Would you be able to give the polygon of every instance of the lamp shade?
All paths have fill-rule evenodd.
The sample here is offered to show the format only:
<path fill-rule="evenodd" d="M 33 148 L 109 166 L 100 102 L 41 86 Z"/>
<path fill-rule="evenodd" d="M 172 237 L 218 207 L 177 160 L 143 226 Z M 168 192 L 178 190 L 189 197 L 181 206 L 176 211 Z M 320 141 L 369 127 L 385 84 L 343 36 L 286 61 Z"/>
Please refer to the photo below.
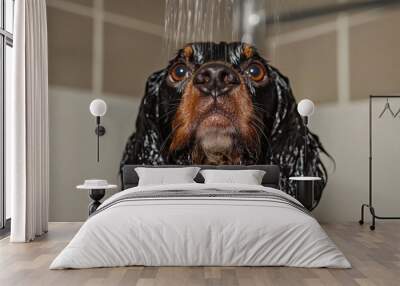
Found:
<path fill-rule="evenodd" d="M 90 105 L 90 111 L 93 116 L 104 116 L 106 113 L 107 109 L 107 105 L 105 101 L 101 99 L 96 99 L 92 101 Z"/>
<path fill-rule="evenodd" d="M 298 104 L 297 109 L 300 115 L 303 116 L 307 117 L 312 115 L 314 112 L 314 104 L 311 100 L 307 99 L 302 99 Z"/>
<path fill-rule="evenodd" d="M 256 13 L 253 13 L 249 15 L 248 20 L 248 24 L 252 26 L 255 26 L 259 24 L 261 20 L 261 19 L 260 15 Z"/>

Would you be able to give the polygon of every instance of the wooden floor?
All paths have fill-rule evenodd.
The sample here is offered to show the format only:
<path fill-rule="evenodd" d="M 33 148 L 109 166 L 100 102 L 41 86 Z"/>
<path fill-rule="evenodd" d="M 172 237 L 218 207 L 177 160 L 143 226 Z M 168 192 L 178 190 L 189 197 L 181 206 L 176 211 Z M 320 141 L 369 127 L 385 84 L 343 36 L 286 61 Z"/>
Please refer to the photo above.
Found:
<path fill-rule="evenodd" d="M 39 240 L 26 244 L 10 244 L 7 238 L 0 241 L 0 286 L 35 285 L 66 285 L 70 286 L 81 285 L 133 285 L 142 286 L 165 285 L 169 286 L 190 285 L 224 285 L 228 286 L 241 285 L 249 286 L 274 285 L 366 285 L 381 285 L 385 286 L 400 285 L 400 224 L 395 222 L 377 224 L 376 232 L 371 232 L 367 226 L 360 226 L 356 223 L 328 225 L 324 225 L 324 228 L 351 262 L 354 268 L 348 270 L 330 269 L 311 269 L 280 267 L 133 267 L 78 270 L 48 270 L 48 266 L 81 226 L 81 223 L 51 223 L 49 233 Z"/>

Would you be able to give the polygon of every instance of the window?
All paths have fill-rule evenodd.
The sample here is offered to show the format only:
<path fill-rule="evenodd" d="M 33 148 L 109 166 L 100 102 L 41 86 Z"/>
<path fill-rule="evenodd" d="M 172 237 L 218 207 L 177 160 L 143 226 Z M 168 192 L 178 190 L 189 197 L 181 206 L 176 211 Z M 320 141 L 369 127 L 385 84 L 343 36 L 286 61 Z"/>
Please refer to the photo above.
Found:
<path fill-rule="evenodd" d="M 8 229 L 11 215 L 10 208 L 10 194 L 5 190 L 4 173 L 5 171 L 4 166 L 5 152 L 4 148 L 5 144 L 5 124 L 4 120 L 5 108 L 5 95 L 11 92 L 11 76 L 13 61 L 13 57 L 12 50 L 13 44 L 14 0 L 0 0 L 0 227 L 3 231 Z"/>

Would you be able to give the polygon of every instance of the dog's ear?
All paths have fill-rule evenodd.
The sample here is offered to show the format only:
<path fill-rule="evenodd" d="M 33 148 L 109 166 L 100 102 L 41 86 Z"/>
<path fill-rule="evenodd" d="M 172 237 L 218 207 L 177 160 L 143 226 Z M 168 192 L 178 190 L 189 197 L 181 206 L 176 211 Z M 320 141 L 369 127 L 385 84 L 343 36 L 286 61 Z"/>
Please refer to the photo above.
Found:
<path fill-rule="evenodd" d="M 271 145 L 273 162 L 279 165 L 281 169 L 281 188 L 293 196 L 295 189 L 295 185 L 288 178 L 292 176 L 303 176 L 310 175 L 321 177 L 320 185 L 316 192 L 315 196 L 318 201 L 327 182 L 328 177 L 326 169 L 320 158 L 321 153 L 326 154 L 330 159 L 331 157 L 325 150 L 317 136 L 308 130 L 306 141 L 304 137 L 304 132 L 307 128 L 297 110 L 297 104 L 292 92 L 288 79 L 284 76 L 276 69 L 271 67 L 271 71 L 274 79 L 274 87 L 277 98 L 277 108 L 271 135 Z M 304 153 L 307 152 L 307 162 L 304 161 Z"/>
<path fill-rule="evenodd" d="M 160 151 L 163 140 L 160 128 L 160 121 L 163 117 L 160 110 L 160 87 L 165 80 L 167 70 L 162 70 L 152 74 L 148 79 L 146 83 L 145 93 L 140 105 L 140 107 L 136 122 L 136 131 L 130 136 L 126 145 L 120 165 L 120 172 L 125 164 L 149 164 L 151 165 L 163 163 L 163 158 Z"/>

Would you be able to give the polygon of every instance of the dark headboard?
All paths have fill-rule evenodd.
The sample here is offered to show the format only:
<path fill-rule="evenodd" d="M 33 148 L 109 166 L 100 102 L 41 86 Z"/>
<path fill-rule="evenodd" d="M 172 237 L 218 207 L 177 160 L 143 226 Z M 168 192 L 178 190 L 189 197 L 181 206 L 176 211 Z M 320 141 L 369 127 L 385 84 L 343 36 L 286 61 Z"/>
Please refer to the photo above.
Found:
<path fill-rule="evenodd" d="M 271 187 L 279 189 L 280 171 L 279 167 L 276 165 L 251 165 L 247 166 L 241 165 L 222 165 L 218 166 L 208 165 L 189 165 L 199 167 L 203 169 L 227 169 L 232 170 L 255 169 L 267 171 L 262 181 L 263 186 Z M 136 167 L 163 168 L 171 168 L 188 167 L 183 165 L 155 165 L 157 166 L 149 165 L 125 165 L 122 170 L 122 190 L 134 187 L 138 185 L 139 178 L 135 170 Z M 196 176 L 195 181 L 203 184 L 204 180 L 200 173 Z"/>

